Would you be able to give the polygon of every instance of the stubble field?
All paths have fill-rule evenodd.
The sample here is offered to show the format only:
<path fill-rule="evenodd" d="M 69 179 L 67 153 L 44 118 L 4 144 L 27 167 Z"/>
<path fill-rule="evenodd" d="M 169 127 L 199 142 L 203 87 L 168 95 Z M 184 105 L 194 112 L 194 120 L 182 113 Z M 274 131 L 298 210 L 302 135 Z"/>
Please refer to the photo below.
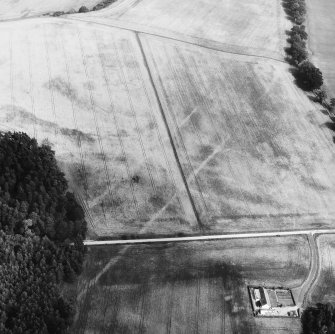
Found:
<path fill-rule="evenodd" d="M 310 263 L 307 239 L 301 236 L 279 238 L 256 238 L 252 239 L 146 245 L 106 246 L 90 248 L 84 271 L 77 285 L 78 301 L 78 311 L 73 328 L 74 333 L 211 333 L 268 334 L 299 333 L 300 319 L 257 319 L 253 317 L 247 290 L 247 284 L 284 285 L 293 288 L 301 285 L 307 276 Z"/>

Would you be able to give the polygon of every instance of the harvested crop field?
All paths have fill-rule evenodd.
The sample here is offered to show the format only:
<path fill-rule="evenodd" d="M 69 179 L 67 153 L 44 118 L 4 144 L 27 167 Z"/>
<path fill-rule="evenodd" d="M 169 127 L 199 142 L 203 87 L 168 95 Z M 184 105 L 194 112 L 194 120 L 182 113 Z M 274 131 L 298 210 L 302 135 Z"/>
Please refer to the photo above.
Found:
<path fill-rule="evenodd" d="M 90 9 L 95 5 L 102 1 L 100 0 L 1 0 L 1 5 L 0 20 L 6 20 L 10 19 L 23 18 L 40 15 L 48 13 L 52 13 L 58 11 L 62 11 L 66 12 L 72 9 L 78 11 L 81 6 L 85 6 Z"/>
<path fill-rule="evenodd" d="M 3 23 L 0 30 L 1 43 L 0 62 L 0 112 L 1 130 L 23 131 L 52 146 L 72 188 L 84 206 L 89 224 L 89 238 L 108 237 L 192 234 L 316 228 L 329 228 L 333 220 L 332 202 L 334 198 L 335 171 L 332 167 L 335 159 L 331 134 L 327 126 L 327 117 L 320 113 L 309 99 L 294 86 L 286 65 L 280 62 L 262 58 L 224 53 L 145 34 L 83 22 L 60 19 L 33 19 L 28 21 Z"/>
<path fill-rule="evenodd" d="M 309 37 L 309 46 L 312 52 L 312 58 L 316 65 L 322 70 L 325 80 L 327 86 L 330 91 L 331 96 L 335 97 L 335 38 L 334 40 L 335 30 L 334 20 L 335 12 L 335 2 L 331 0 L 306 0 L 308 13 L 307 21 Z"/>
<path fill-rule="evenodd" d="M 161 234 L 192 233 L 196 225 L 196 220 L 179 171 L 171 146 L 142 57 L 135 34 L 126 31 L 110 29 L 93 29 L 82 23 L 75 24 L 60 20 L 51 21 L 39 19 L 13 23 L 3 23 L 0 30 L 0 88 L 2 93 L 0 97 L 0 125 L 2 130 L 24 131 L 42 142 L 51 144 L 72 188 L 82 200 L 90 225 L 90 237 L 130 234 Z"/>
<path fill-rule="evenodd" d="M 77 333 L 148 333 L 237 333 L 241 334 L 266 333 L 299 333 L 300 323 L 299 319 L 258 319 L 253 317 L 247 290 L 247 284 L 285 285 L 292 288 L 301 285 L 308 273 L 309 263 L 309 251 L 307 238 L 300 236 L 277 238 L 257 238 L 251 239 L 146 245 L 110 246 L 90 247 L 84 271 L 77 285 L 79 312 L 76 317 L 73 331 Z"/>
<path fill-rule="evenodd" d="M 335 302 L 335 245 L 334 234 L 328 234 L 326 235 L 319 235 L 317 239 L 317 243 L 319 248 L 319 259 L 320 257 L 319 271 L 316 282 L 313 284 L 309 302 L 313 304 L 320 302 L 320 303 Z"/>
<path fill-rule="evenodd" d="M 289 25 L 282 8 L 280 0 L 269 1 L 265 0 L 228 0 L 222 1 L 200 0 L 186 0 L 182 1 L 176 0 L 167 1 L 153 0 L 125 0 L 100 12 L 92 13 L 95 22 L 97 17 L 106 18 L 105 22 L 135 24 L 146 29 L 162 31 L 181 34 L 185 36 L 215 41 L 225 44 L 227 48 L 238 52 L 254 54 L 262 54 L 282 59 L 285 42 L 285 30 Z"/>
<path fill-rule="evenodd" d="M 334 164 L 335 158 L 331 134 L 327 126 L 327 117 L 318 111 L 309 99 L 294 85 L 285 64 L 253 57 L 234 56 L 190 46 L 184 44 L 141 35 L 150 68 L 178 153 L 182 167 L 198 212 L 202 222 L 209 231 L 239 231 L 246 230 L 246 226 L 254 230 L 276 229 L 279 225 L 287 229 L 308 228 L 331 224 L 328 215 L 333 216 L 335 176 Z"/>

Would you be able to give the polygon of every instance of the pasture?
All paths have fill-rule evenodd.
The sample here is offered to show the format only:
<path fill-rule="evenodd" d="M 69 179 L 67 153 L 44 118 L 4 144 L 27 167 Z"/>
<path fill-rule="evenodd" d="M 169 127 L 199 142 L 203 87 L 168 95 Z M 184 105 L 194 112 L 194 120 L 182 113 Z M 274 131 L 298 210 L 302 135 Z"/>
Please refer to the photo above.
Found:
<path fill-rule="evenodd" d="M 335 95 L 335 70 L 334 66 L 335 52 L 335 43 L 334 39 L 335 29 L 333 20 L 335 13 L 335 5 L 334 1 L 328 0 L 306 0 L 308 14 L 307 18 L 307 22 L 309 37 L 309 48 L 311 49 L 313 62 L 320 68 L 323 73 L 325 80 L 325 82 L 333 98 Z"/>
<path fill-rule="evenodd" d="M 332 204 L 334 200 L 335 172 L 334 168 L 335 158 L 331 133 L 327 127 L 328 118 L 317 110 L 315 106 L 294 84 L 285 64 L 258 58 L 226 54 L 195 47 L 146 35 L 141 35 L 150 68 L 178 153 L 181 164 L 202 223 L 212 232 L 226 232 L 252 230 L 258 231 L 281 228 L 288 229 L 330 226 L 334 211 Z"/>
<path fill-rule="evenodd" d="M 159 34 L 170 33 L 177 33 L 184 36 L 219 42 L 227 49 L 234 52 L 265 55 L 280 59 L 284 58 L 285 31 L 290 25 L 285 17 L 280 0 L 251 0 L 247 1 L 241 0 L 226 0 L 222 1 L 202 0 L 186 0 L 182 1 L 176 0 L 167 1 L 153 0 L 124 0 L 102 11 L 90 14 L 85 18 L 95 21 L 99 18 L 105 18 L 103 22 L 134 24 L 143 29 L 153 31 L 160 30 Z"/>
<path fill-rule="evenodd" d="M 253 317 L 247 290 L 247 284 L 256 284 L 285 285 L 289 287 L 299 287 L 308 275 L 309 261 L 309 251 L 307 239 L 301 236 L 294 237 L 241 239 L 205 242 L 169 243 L 149 245 L 109 246 L 90 247 L 84 271 L 76 287 L 78 298 L 78 311 L 72 331 L 79 333 L 211 333 L 268 334 L 299 333 L 300 323 L 299 319 L 258 319 Z"/>
<path fill-rule="evenodd" d="M 316 281 L 312 287 L 309 302 L 313 304 L 320 302 L 321 303 L 326 303 L 328 302 L 335 303 L 335 245 L 334 234 L 328 234 L 326 235 L 319 235 L 317 239 L 317 243 L 319 248 L 319 256 L 320 264 L 319 273 Z"/>
<path fill-rule="evenodd" d="M 174 235 L 179 232 L 190 233 L 197 229 L 196 220 L 179 171 L 171 146 L 142 57 L 135 34 L 122 30 L 106 29 L 93 29 L 88 24 L 68 22 L 58 19 L 36 19 L 22 22 L 3 23 L 0 28 L 0 129 L 7 130 L 25 131 L 42 143 L 50 144 L 56 152 L 56 156 L 73 189 L 83 204 L 89 224 L 89 237 L 151 234 Z"/>
<path fill-rule="evenodd" d="M 62 11 L 66 12 L 72 9 L 78 11 L 81 6 L 85 6 L 90 9 L 101 1 L 99 0 L 35 0 L 1 0 L 1 4 L 0 21 L 13 19 L 24 18 L 32 16 L 42 15 L 48 13 L 52 13 L 58 11 Z"/>

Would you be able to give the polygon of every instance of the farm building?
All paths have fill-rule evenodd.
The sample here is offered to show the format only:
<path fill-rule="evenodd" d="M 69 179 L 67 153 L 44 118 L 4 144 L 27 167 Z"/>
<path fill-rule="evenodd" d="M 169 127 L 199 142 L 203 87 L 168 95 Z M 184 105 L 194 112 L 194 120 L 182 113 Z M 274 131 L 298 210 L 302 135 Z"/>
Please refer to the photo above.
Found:
<path fill-rule="evenodd" d="M 290 289 L 278 288 L 254 287 L 250 286 L 248 288 L 254 315 L 257 316 L 282 316 L 295 317 L 299 316 L 299 311 L 294 301 L 293 296 Z"/>
<path fill-rule="evenodd" d="M 269 297 L 266 290 L 262 287 L 258 288 L 255 288 L 253 291 L 254 296 L 256 304 L 256 306 L 257 306 L 263 309 L 269 309 L 270 307 Z"/>

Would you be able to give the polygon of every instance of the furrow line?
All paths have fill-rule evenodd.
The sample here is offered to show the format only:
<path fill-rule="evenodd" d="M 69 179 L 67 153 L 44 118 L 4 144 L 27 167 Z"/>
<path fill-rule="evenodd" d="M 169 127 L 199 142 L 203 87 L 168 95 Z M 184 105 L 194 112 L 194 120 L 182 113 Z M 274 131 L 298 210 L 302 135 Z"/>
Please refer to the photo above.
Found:
<path fill-rule="evenodd" d="M 99 45 L 97 37 L 95 31 L 94 35 L 96 40 L 97 49 L 98 49 L 100 63 L 103 73 L 110 104 L 112 112 L 111 111 L 114 122 L 116 128 L 119 144 L 121 148 L 123 159 L 124 157 L 123 164 L 126 169 L 126 171 L 131 189 L 133 201 L 137 215 L 138 220 L 140 216 L 139 211 L 138 202 L 135 195 L 135 191 L 131 178 L 130 168 L 128 162 L 123 141 L 120 132 L 119 124 L 115 113 L 115 109 L 113 100 L 110 87 L 110 79 L 107 73 L 102 57 L 101 49 Z"/>
<path fill-rule="evenodd" d="M 91 108 L 93 115 L 96 131 L 99 143 L 101 155 L 103 159 L 105 174 L 107 182 L 108 191 L 109 195 L 112 200 L 114 199 L 111 188 L 111 183 L 107 165 L 105 154 L 103 146 L 96 114 L 95 105 L 92 92 L 91 83 L 89 79 L 87 68 L 87 61 L 85 53 L 83 47 L 81 38 L 80 33 L 78 29 L 76 29 L 77 36 L 80 47 L 82 62 L 84 69 L 85 74 L 88 84 L 88 89 L 90 98 Z M 106 227 L 107 225 L 107 221 L 105 221 L 106 223 Z"/>
<path fill-rule="evenodd" d="M 86 200 L 89 198 L 88 191 L 88 186 L 87 175 L 85 166 L 84 161 L 84 157 L 81 140 L 81 136 L 78 129 L 78 123 L 77 121 L 75 107 L 72 94 L 71 96 L 70 94 L 70 99 L 73 119 L 75 128 L 76 129 L 78 134 L 77 139 L 77 145 L 79 149 L 80 160 L 81 170 L 84 176 L 84 188 Z M 63 55 L 64 59 L 66 75 L 68 87 L 70 87 L 70 80 L 69 67 L 67 55 L 65 49 L 63 40 L 61 35 L 58 35 L 58 39 L 60 42 Z M 97 227 L 94 223 L 93 219 L 90 219 L 90 222 L 94 230 Z M 89 208 L 87 208 L 87 209 L 89 213 Z M 86 203 L 85 206 L 86 208 Z"/>
<path fill-rule="evenodd" d="M 33 127 L 34 138 L 37 139 L 36 124 L 36 119 L 37 121 L 36 115 L 35 104 L 34 93 L 33 80 L 32 76 L 31 59 L 31 48 L 30 41 L 28 36 L 26 36 L 26 40 L 28 57 L 28 64 L 29 84 L 29 94 L 31 102 L 32 113 L 34 118 Z"/>
<path fill-rule="evenodd" d="M 13 68 L 13 58 L 12 41 L 12 33 L 11 33 L 9 38 L 9 42 L 10 58 L 10 81 L 11 99 L 11 104 L 12 114 L 14 114 L 14 91 L 13 84 L 14 86 L 13 79 L 13 73 L 14 69 Z"/>
<path fill-rule="evenodd" d="M 123 64 L 116 46 L 114 41 L 114 47 L 116 51 L 118 62 L 120 66 L 122 78 L 123 80 L 123 84 L 126 89 L 128 95 L 129 105 L 131 109 L 136 128 L 137 136 L 139 140 L 142 152 L 145 162 L 146 167 L 150 180 L 152 188 L 156 194 L 156 188 L 150 169 L 147 156 L 145 150 L 141 136 L 138 122 L 135 110 L 134 109 L 129 87 L 128 87 L 126 75 L 125 73 Z"/>
<path fill-rule="evenodd" d="M 56 125 L 57 124 L 57 120 L 55 104 L 54 93 L 54 88 L 51 83 L 51 69 L 50 60 L 49 49 L 47 40 L 46 36 L 46 32 L 45 29 L 43 34 L 44 40 L 44 44 L 45 48 L 47 65 L 48 75 L 49 88 L 50 92 L 50 96 L 52 111 L 54 117 L 54 121 Z M 55 134 L 56 138 L 58 134 L 58 129 L 59 128 L 55 127 Z"/>

